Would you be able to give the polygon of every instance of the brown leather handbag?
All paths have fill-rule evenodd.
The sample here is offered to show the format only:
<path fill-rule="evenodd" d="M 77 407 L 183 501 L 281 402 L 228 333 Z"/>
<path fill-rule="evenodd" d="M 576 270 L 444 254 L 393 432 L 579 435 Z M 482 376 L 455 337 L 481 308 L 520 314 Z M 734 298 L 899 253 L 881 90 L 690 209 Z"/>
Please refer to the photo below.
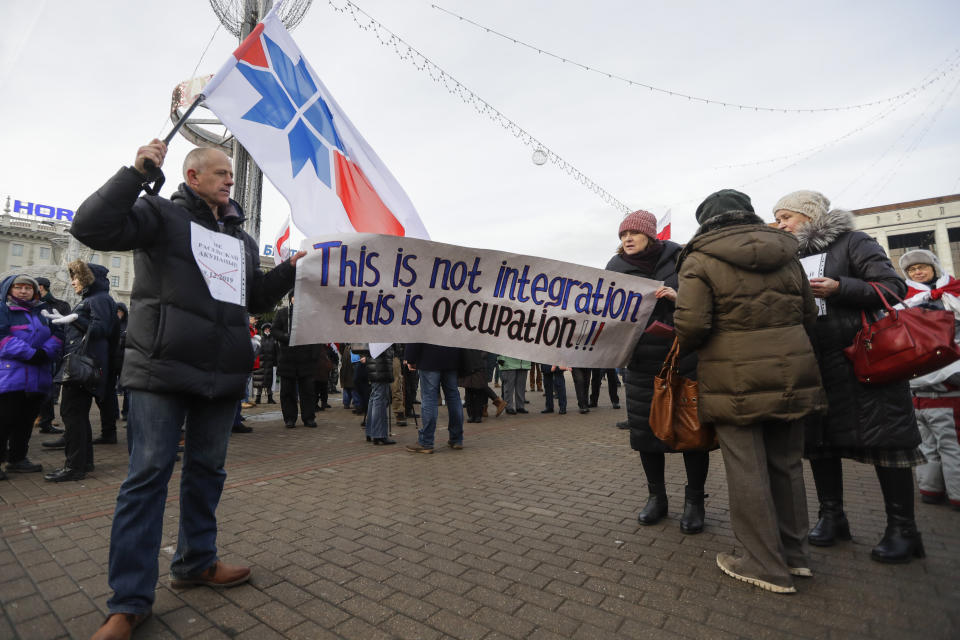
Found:
<path fill-rule="evenodd" d="M 680 451 L 715 448 L 717 444 L 716 432 L 712 426 L 701 425 L 698 415 L 698 382 L 681 376 L 679 372 L 679 342 L 675 339 L 658 376 L 654 379 L 654 390 L 650 412 L 649 423 L 654 435 L 674 450 Z"/>

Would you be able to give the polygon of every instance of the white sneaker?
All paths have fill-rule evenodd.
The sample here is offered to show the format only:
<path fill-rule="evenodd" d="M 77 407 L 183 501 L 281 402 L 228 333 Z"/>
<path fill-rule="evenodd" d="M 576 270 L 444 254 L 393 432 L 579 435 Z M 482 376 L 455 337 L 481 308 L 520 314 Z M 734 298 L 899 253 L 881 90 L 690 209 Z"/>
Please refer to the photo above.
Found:
<path fill-rule="evenodd" d="M 754 585 L 771 592 L 784 594 L 797 593 L 794 586 L 785 587 L 757 578 L 751 577 L 737 573 L 733 568 L 737 558 L 731 554 L 724 552 L 720 552 L 717 556 L 717 566 L 726 574 L 734 578 Z"/>

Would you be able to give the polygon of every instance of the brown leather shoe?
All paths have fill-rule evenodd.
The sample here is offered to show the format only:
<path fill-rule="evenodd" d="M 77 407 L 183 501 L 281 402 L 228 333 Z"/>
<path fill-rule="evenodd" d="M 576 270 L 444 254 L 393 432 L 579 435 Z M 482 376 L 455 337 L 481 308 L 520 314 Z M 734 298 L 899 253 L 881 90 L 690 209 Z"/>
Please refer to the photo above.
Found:
<path fill-rule="evenodd" d="M 190 586 L 199 585 L 214 587 L 232 587 L 247 582 L 250 577 L 251 572 L 249 567 L 226 564 L 218 560 L 214 565 L 198 575 L 191 577 L 175 578 L 171 576 L 170 585 L 174 588 L 185 588 Z"/>
<path fill-rule="evenodd" d="M 496 409 L 496 416 L 501 415 L 507 406 L 507 402 L 501 398 L 499 398 L 495 401 Z"/>
<path fill-rule="evenodd" d="M 143 614 L 138 614 L 120 613 L 110 614 L 103 624 L 91 638 L 91 640 L 129 640 L 134 630 L 139 626 L 150 616 L 150 612 Z"/>

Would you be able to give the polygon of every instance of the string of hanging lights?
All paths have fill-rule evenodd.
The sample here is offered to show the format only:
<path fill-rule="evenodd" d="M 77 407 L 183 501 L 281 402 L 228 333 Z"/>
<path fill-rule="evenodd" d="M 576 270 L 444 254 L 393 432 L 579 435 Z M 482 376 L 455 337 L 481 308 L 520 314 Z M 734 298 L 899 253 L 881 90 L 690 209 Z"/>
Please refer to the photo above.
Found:
<path fill-rule="evenodd" d="M 932 73 L 920 84 L 898 94 L 885 98 L 852 105 L 807 108 L 803 107 L 779 107 L 755 105 L 702 97 L 645 83 L 593 67 L 530 44 L 467 18 L 437 5 L 432 3 L 431 7 L 496 36 L 538 53 L 589 72 L 636 87 L 678 98 L 710 105 L 757 112 L 788 113 L 818 113 L 857 110 L 894 102 L 917 94 L 947 76 L 960 62 L 960 49 L 955 49 L 948 58 L 937 65 Z"/>
<path fill-rule="evenodd" d="M 872 116 L 863 124 L 843 134 L 828 141 L 800 151 L 761 160 L 734 164 L 718 165 L 710 167 L 715 170 L 732 169 L 759 166 L 785 160 L 808 157 L 828 148 L 869 128 L 886 118 L 909 102 L 913 98 L 906 98 L 880 113 Z"/>
<path fill-rule="evenodd" d="M 933 126 L 944 109 L 950 102 L 960 85 L 959 80 L 948 93 L 944 91 L 946 95 L 943 101 L 936 110 L 931 114 L 924 127 L 914 138 L 901 154 L 897 163 L 884 175 L 876 182 L 873 190 L 866 192 L 874 198 L 883 192 L 892 179 L 895 177 L 899 170 L 916 149 Z"/>
<path fill-rule="evenodd" d="M 546 145 L 438 66 L 423 54 L 349 0 L 343 0 L 339 3 L 328 0 L 328 4 L 338 13 L 349 14 L 358 28 L 371 33 L 385 47 L 392 48 L 401 60 L 408 62 L 420 71 L 428 74 L 430 78 L 479 113 L 501 126 L 525 145 L 534 149 L 532 159 L 535 164 L 540 165 L 551 162 L 598 196 L 605 202 L 625 214 L 633 210 L 615 197 Z"/>
<path fill-rule="evenodd" d="M 839 200 L 845 194 L 857 183 L 866 176 L 872 173 L 875 167 L 888 157 L 891 153 L 906 137 L 911 130 L 920 125 L 927 116 L 929 111 L 933 106 L 947 95 L 948 85 L 941 93 L 924 108 L 924 110 L 911 120 L 907 124 L 896 138 L 887 146 L 885 150 L 872 161 L 869 165 L 865 166 L 859 174 L 851 180 L 841 189 L 834 194 L 835 199 Z M 943 108 L 944 102 L 937 111 L 937 115 Z"/>
<path fill-rule="evenodd" d="M 829 147 L 870 127 L 920 96 L 921 93 L 912 94 L 893 104 L 890 109 L 870 118 L 866 123 L 836 138 L 816 146 L 800 151 L 761 160 L 732 164 L 714 166 L 713 169 L 727 169 L 757 166 L 807 155 Z M 960 60 L 950 68 L 952 73 L 960 68 Z M 950 87 L 949 82 L 942 91 L 946 91 Z M 934 98 L 933 103 L 938 99 Z"/>

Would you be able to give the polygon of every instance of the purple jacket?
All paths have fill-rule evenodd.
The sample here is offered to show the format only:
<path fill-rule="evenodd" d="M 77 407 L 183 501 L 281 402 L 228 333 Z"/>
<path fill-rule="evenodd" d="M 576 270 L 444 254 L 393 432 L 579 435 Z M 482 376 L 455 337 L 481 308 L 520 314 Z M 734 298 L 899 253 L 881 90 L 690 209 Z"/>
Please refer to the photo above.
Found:
<path fill-rule="evenodd" d="M 5 278 L 0 286 L 0 393 L 20 391 L 31 393 L 47 393 L 52 385 L 52 366 L 62 350 L 62 340 L 54 334 L 46 319 L 40 315 L 40 310 L 45 307 L 40 303 L 38 294 L 35 298 L 36 306 L 30 307 L 13 302 L 8 298 L 9 290 L 16 275 Z M 29 362 L 38 351 L 46 355 Z"/>

